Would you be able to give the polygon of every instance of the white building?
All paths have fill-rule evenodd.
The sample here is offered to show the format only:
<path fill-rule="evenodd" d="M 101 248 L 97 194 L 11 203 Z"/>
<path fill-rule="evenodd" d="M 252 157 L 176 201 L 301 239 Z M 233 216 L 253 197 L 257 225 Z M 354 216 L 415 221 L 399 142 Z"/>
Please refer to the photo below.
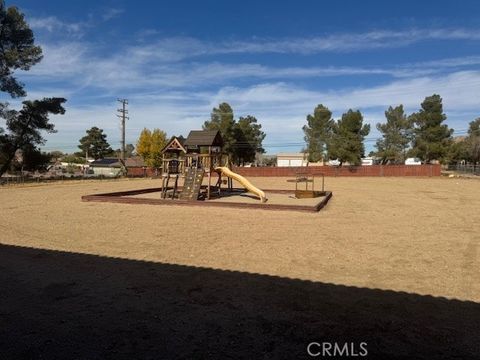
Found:
<path fill-rule="evenodd" d="M 298 167 L 307 166 L 308 161 L 306 155 L 303 153 L 278 153 L 277 156 L 277 167 Z"/>

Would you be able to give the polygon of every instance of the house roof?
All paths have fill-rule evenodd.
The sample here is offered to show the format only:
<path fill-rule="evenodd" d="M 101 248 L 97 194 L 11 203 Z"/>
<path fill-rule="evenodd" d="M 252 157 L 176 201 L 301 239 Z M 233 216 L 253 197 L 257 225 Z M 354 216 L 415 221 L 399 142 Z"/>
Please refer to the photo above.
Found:
<path fill-rule="evenodd" d="M 103 159 L 98 159 L 90 163 L 90 166 L 93 167 L 121 167 L 121 163 L 120 162 L 117 158 L 105 158 Z"/>
<path fill-rule="evenodd" d="M 133 156 L 133 157 L 127 158 L 125 161 L 125 165 L 127 168 L 130 167 L 142 167 L 146 166 L 141 156 Z"/>
<path fill-rule="evenodd" d="M 186 147 L 205 146 L 223 146 L 223 140 L 220 134 L 220 131 L 216 130 L 191 130 L 184 144 Z"/>
<path fill-rule="evenodd" d="M 162 150 L 162 154 L 168 151 L 181 151 L 186 152 L 186 150 L 184 146 L 186 139 L 182 136 L 179 137 L 173 136 Z"/>

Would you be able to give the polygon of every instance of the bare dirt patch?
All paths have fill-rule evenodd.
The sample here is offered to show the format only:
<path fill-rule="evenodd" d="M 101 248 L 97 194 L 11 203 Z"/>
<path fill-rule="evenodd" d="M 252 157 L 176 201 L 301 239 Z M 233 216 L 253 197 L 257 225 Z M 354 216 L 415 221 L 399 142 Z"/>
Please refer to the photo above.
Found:
<path fill-rule="evenodd" d="M 320 213 L 269 212 L 249 210 L 138 205 L 80 202 L 81 195 L 161 186 L 159 180 L 139 180 L 54 184 L 0 189 L 0 284 L 4 290 L 0 296 L 0 322 L 7 325 L 0 330 L 0 347 L 13 356 L 50 358 L 67 354 L 75 347 L 78 357 L 101 358 L 123 358 L 117 354 L 151 354 L 148 349 L 165 350 L 169 358 L 194 357 L 241 357 L 293 358 L 304 353 L 309 341 L 369 339 L 371 354 L 394 355 L 462 354 L 467 358 L 480 351 L 480 284 L 479 259 L 480 187 L 476 180 L 436 178 L 326 178 L 326 189 L 334 192 L 333 198 Z M 258 188 L 292 189 L 286 178 L 251 178 Z M 90 345 L 95 337 L 106 346 Z"/>

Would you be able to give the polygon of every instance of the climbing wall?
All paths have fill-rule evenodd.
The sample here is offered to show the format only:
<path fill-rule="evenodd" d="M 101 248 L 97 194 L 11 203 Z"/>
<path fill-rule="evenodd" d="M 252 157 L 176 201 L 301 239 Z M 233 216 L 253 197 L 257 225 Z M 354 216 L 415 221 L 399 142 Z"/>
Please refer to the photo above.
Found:
<path fill-rule="evenodd" d="M 179 198 L 183 200 L 197 200 L 199 195 L 204 175 L 204 169 L 192 168 L 188 168 L 186 174 L 182 192 L 180 194 Z"/>

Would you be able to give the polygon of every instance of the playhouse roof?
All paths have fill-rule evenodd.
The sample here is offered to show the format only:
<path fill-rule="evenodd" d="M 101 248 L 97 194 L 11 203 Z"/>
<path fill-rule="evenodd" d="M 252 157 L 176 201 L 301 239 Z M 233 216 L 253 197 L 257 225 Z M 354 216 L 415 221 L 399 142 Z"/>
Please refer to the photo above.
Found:
<path fill-rule="evenodd" d="M 186 139 L 182 136 L 178 136 L 180 137 L 173 136 L 162 150 L 161 152 L 164 153 L 168 151 L 179 151 L 186 152 L 186 150 L 184 146 L 185 140 Z"/>
<path fill-rule="evenodd" d="M 216 130 L 191 130 L 184 144 L 187 147 L 192 146 L 190 147 L 201 146 L 223 146 L 223 140 L 220 134 L 220 131 Z"/>

